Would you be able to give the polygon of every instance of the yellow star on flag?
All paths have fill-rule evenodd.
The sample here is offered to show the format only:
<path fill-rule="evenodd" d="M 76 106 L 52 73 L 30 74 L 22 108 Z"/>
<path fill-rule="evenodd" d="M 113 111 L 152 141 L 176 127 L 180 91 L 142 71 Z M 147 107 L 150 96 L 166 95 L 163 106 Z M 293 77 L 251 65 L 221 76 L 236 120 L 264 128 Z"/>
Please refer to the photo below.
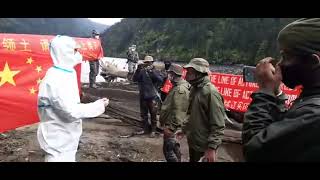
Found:
<path fill-rule="evenodd" d="M 15 82 L 13 78 L 16 75 L 21 71 L 11 71 L 11 69 L 10 69 L 8 64 L 7 61 L 4 67 L 3 71 L 0 71 L 0 78 L 1 76 L 0 86 L 1 86 L 5 83 L 7 82 L 15 86 L 16 86 Z"/>
<path fill-rule="evenodd" d="M 29 88 L 30 94 L 35 94 L 36 91 L 33 86 L 30 90 Z"/>
<path fill-rule="evenodd" d="M 35 70 L 39 73 L 42 71 L 42 67 L 41 66 L 37 66 Z"/>
<path fill-rule="evenodd" d="M 40 78 L 37 80 L 37 84 L 40 84 L 42 80 Z"/>
<path fill-rule="evenodd" d="M 33 60 L 31 57 L 29 58 L 27 58 L 27 62 L 25 63 L 29 64 L 32 64 Z"/>

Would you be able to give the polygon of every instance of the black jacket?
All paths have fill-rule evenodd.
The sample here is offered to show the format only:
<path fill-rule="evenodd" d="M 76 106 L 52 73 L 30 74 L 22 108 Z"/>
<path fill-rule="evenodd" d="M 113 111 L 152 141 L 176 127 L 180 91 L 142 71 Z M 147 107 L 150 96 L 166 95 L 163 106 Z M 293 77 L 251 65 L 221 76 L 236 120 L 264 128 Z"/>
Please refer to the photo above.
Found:
<path fill-rule="evenodd" d="M 138 82 L 140 97 L 141 98 L 145 100 L 156 98 L 157 96 L 158 91 L 156 90 L 158 89 L 157 86 L 161 85 L 163 81 L 163 79 L 154 69 L 150 70 L 147 70 L 143 68 L 138 68 L 133 76 L 133 80 L 134 82 Z"/>
<path fill-rule="evenodd" d="M 314 89 L 304 91 L 287 112 L 282 109 L 284 102 L 280 100 L 276 97 L 265 93 L 253 93 L 252 98 L 253 100 L 245 114 L 243 130 L 243 147 L 245 159 L 248 161 L 276 161 L 280 162 L 289 161 L 320 161 L 320 88 L 314 88 Z"/>

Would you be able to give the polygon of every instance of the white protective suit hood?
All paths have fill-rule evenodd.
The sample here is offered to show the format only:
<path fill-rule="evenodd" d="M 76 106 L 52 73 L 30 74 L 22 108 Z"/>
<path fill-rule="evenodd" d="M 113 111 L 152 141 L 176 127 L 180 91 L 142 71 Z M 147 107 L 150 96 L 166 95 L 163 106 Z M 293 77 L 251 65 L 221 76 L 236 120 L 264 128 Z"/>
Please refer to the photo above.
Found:
<path fill-rule="evenodd" d="M 75 65 L 77 65 L 79 62 L 75 54 L 76 42 L 73 38 L 66 36 L 61 36 L 59 35 L 52 39 L 52 40 L 50 44 L 50 54 L 54 65 L 60 67 L 60 68 L 73 69 Z"/>

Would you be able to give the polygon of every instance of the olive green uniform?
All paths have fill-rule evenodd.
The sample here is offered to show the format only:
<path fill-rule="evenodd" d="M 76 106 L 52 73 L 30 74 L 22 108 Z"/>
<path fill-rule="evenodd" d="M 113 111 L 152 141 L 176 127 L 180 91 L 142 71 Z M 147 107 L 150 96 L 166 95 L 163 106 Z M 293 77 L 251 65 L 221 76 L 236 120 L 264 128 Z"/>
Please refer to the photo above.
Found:
<path fill-rule="evenodd" d="M 208 148 L 217 149 L 222 142 L 223 134 L 224 136 L 225 123 L 226 115 L 223 100 L 223 98 L 212 83 L 210 81 L 209 77 L 205 76 L 196 86 L 191 88 L 190 95 L 190 104 L 188 112 L 189 117 L 188 121 L 185 126 L 185 130 L 187 135 L 190 157 L 190 161 L 196 161 L 200 159 L 200 158 Z"/>
<path fill-rule="evenodd" d="M 183 122 L 186 120 L 187 112 L 189 105 L 189 94 L 190 84 L 182 79 L 176 83 L 174 83 L 174 87 L 170 91 L 168 95 L 162 105 L 160 113 L 160 123 L 170 130 L 173 133 L 181 129 Z M 168 137 L 164 137 L 163 148 L 163 152 L 165 157 L 168 162 L 180 162 L 181 160 L 180 144 L 174 136 Z"/>

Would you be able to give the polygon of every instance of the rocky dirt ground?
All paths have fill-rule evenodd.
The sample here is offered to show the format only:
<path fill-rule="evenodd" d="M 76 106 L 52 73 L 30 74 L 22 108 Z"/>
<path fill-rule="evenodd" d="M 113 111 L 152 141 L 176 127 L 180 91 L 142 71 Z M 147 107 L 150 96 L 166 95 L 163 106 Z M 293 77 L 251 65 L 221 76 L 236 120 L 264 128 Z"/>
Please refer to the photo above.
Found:
<path fill-rule="evenodd" d="M 95 118 L 96 119 L 84 120 L 83 133 L 77 156 L 77 161 L 80 162 L 165 162 L 162 152 L 162 134 L 155 138 L 150 138 L 147 136 L 138 136 L 127 138 L 120 138 L 119 135 L 133 132 L 137 129 L 130 125 L 120 122 L 111 120 L 105 121 L 105 119 Z M 44 155 L 39 146 L 36 137 L 36 131 L 37 125 L 27 126 L 1 135 L 0 140 L 0 162 L 40 162 L 44 160 Z M 222 162 L 227 162 L 242 161 L 241 152 L 239 144 L 224 142 L 222 147 L 219 152 L 218 160 Z M 183 163 L 188 161 L 188 149 L 185 137 L 181 142 L 182 158 Z"/>

